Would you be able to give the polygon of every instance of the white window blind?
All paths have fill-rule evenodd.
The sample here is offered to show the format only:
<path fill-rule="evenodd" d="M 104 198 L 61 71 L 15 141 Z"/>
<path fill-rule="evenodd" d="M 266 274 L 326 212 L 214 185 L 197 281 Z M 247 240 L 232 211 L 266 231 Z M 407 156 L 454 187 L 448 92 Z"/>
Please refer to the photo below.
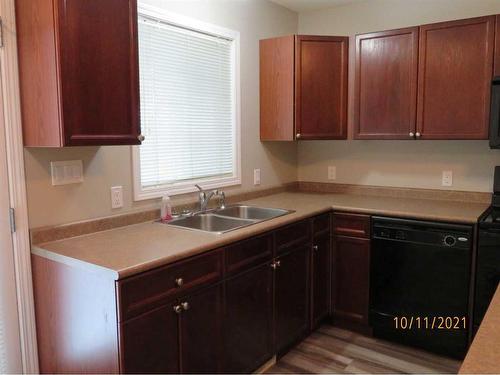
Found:
<path fill-rule="evenodd" d="M 139 149 L 136 178 L 136 186 L 149 197 L 156 192 L 180 193 L 190 191 L 195 183 L 219 184 L 223 186 L 239 182 L 239 162 L 236 121 L 235 41 L 230 38 L 192 29 L 158 19 L 139 15 L 139 58 L 141 109 L 141 128 L 145 139 Z"/>

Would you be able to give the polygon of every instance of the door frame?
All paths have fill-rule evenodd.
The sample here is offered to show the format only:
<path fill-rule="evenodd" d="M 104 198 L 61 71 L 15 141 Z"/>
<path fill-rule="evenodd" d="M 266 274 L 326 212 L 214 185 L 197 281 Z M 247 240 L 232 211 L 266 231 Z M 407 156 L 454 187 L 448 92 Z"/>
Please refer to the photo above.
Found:
<path fill-rule="evenodd" d="M 5 125 L 5 130 L 10 201 L 11 206 L 15 211 L 16 230 L 12 235 L 14 254 L 17 301 L 18 307 L 22 364 L 24 373 L 39 373 L 32 278 L 31 265 L 31 249 L 30 242 L 24 164 L 20 103 L 18 62 L 15 19 L 15 7 L 14 0 L 0 0 L 0 16 L 2 20 L 2 29 L 3 45 L 0 49 L 0 61 L 1 87 L 3 99 L 3 121 Z"/>

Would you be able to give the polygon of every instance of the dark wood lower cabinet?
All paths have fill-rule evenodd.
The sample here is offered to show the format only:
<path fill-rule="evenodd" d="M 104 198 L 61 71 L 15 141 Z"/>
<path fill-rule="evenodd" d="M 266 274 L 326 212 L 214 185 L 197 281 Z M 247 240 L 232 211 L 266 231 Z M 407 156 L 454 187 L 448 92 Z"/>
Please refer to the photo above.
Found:
<path fill-rule="evenodd" d="M 120 342 L 121 350 L 121 372 L 128 373 L 179 373 L 179 328 L 178 316 L 174 311 L 174 303 L 173 303 L 139 316 L 121 324 L 120 328 L 121 332 L 121 338 Z"/>
<path fill-rule="evenodd" d="M 222 321 L 221 319 L 223 307 L 222 302 L 223 293 L 222 282 L 194 294 L 181 299 L 179 304 L 183 307 L 183 311 L 179 314 L 180 324 L 180 371 L 183 373 L 217 373 L 221 372 L 222 358 Z"/>
<path fill-rule="evenodd" d="M 334 237 L 333 260 L 333 292 L 332 299 L 334 320 L 350 323 L 361 326 L 368 326 L 369 292 L 370 250 L 370 240 L 363 238 L 357 238 L 338 235 Z"/>
<path fill-rule="evenodd" d="M 330 232 L 328 231 L 316 236 L 315 235 L 313 240 L 312 263 L 311 307 L 311 329 L 316 328 L 321 322 L 325 318 L 329 315 L 331 302 L 331 241 Z"/>
<path fill-rule="evenodd" d="M 277 258 L 276 262 L 279 262 L 275 272 L 275 338 L 276 350 L 279 356 L 305 335 L 309 329 L 309 290 L 310 282 L 309 278 L 310 254 L 311 243 L 307 243 L 290 249 L 290 252 Z"/>
<path fill-rule="evenodd" d="M 224 337 L 225 344 L 223 372 L 232 373 L 251 373 L 274 355 L 272 344 L 273 292 L 273 271 L 269 262 L 226 281 L 225 292 Z"/>
<path fill-rule="evenodd" d="M 222 284 L 220 283 L 178 300 L 121 324 L 122 368 L 123 373 L 216 373 L 221 371 L 222 347 L 222 322 L 220 318 L 222 314 Z"/>
<path fill-rule="evenodd" d="M 253 238 L 116 281 L 39 256 L 33 256 L 37 324 L 43 373 L 223 373 L 252 373 L 276 355 L 280 356 L 310 332 L 310 328 L 329 313 L 330 245 L 330 215 L 329 213 L 297 222 Z M 352 261 L 347 244 L 339 249 L 346 250 L 346 261 Z M 342 298 L 337 306 L 349 308 L 348 301 Z M 79 348 L 83 350 L 68 352 L 67 348 Z M 51 304 L 45 303 L 49 295 Z"/>

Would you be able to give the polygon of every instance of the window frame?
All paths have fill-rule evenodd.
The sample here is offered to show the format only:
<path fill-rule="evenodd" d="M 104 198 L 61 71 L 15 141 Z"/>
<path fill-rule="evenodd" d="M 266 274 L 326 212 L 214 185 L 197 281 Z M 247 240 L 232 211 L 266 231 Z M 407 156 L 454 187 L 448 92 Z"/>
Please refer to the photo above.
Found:
<path fill-rule="evenodd" d="M 234 149 L 233 166 L 234 172 L 232 176 L 226 177 L 215 177 L 203 178 L 164 185 L 149 187 L 143 187 L 141 181 L 140 156 L 139 146 L 131 146 L 132 164 L 132 173 L 134 196 L 134 201 L 138 201 L 162 197 L 167 194 L 171 196 L 176 195 L 189 193 L 198 191 L 194 184 L 198 184 L 205 189 L 212 189 L 230 186 L 241 185 L 241 141 L 240 64 L 240 32 L 236 31 L 170 12 L 160 8 L 144 4 L 138 4 L 138 17 L 142 16 L 194 31 L 218 37 L 221 37 L 232 41 L 232 46 L 233 64 L 232 68 L 233 82 L 233 100 L 234 104 L 233 123 L 234 128 L 233 145 Z"/>

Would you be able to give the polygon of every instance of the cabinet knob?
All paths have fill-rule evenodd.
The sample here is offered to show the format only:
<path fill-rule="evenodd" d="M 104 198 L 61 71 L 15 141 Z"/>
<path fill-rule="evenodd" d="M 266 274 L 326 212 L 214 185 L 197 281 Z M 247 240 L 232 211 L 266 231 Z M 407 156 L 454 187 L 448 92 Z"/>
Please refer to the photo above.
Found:
<path fill-rule="evenodd" d="M 418 138 L 421 137 L 421 133 L 420 132 L 416 132 L 415 136 Z"/>
<path fill-rule="evenodd" d="M 176 286 L 181 287 L 184 285 L 184 281 L 183 278 L 176 278 L 175 281 Z"/>
<path fill-rule="evenodd" d="M 181 302 L 182 309 L 185 311 L 189 310 L 190 306 L 188 302 L 183 302 L 182 304 Z"/>
<path fill-rule="evenodd" d="M 318 251 L 319 248 L 318 245 L 313 245 L 313 249 L 314 251 Z"/>
<path fill-rule="evenodd" d="M 281 263 L 281 261 L 279 260 L 276 261 L 276 266 L 279 267 L 280 267 Z"/>
<path fill-rule="evenodd" d="M 275 270 L 277 267 L 277 266 L 276 262 L 272 262 L 270 266 Z"/>
<path fill-rule="evenodd" d="M 176 314 L 180 314 L 183 310 L 183 307 L 180 305 L 175 305 L 173 308 L 173 309 Z"/>
<path fill-rule="evenodd" d="M 409 136 L 413 138 L 415 135 L 412 131 L 411 133 L 410 131 Z"/>
<path fill-rule="evenodd" d="M 145 140 L 145 136 L 141 134 L 142 135 L 138 135 L 138 137 L 137 137 L 140 142 L 143 142 Z"/>
<path fill-rule="evenodd" d="M 299 133 L 297 133 L 296 136 L 297 139 L 300 139 L 301 138 L 301 134 Z"/>

